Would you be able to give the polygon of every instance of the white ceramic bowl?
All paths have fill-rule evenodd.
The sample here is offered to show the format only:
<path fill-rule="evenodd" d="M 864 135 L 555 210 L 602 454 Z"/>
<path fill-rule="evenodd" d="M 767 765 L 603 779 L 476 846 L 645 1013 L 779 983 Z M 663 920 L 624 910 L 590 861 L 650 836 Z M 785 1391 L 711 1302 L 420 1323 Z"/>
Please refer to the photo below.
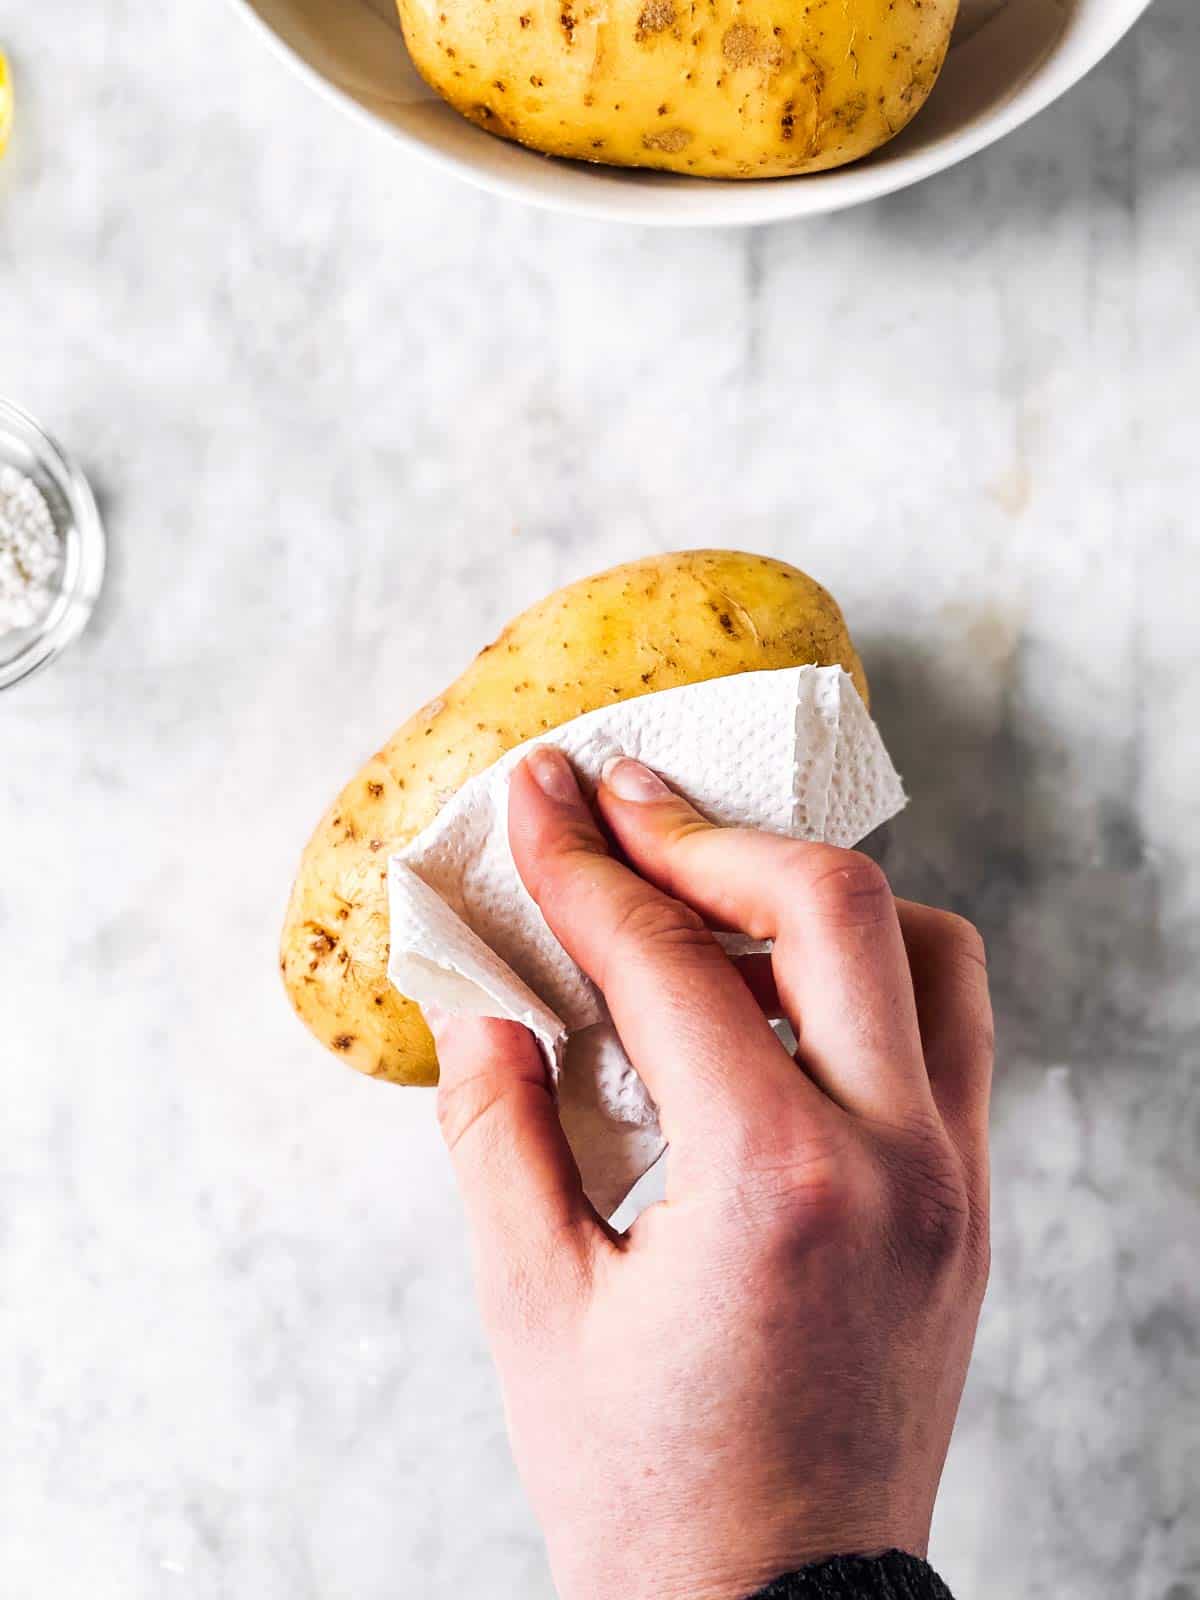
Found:
<path fill-rule="evenodd" d="M 476 186 L 546 208 L 606 219 L 662 225 L 746 225 L 830 212 L 893 192 L 953 165 L 997 140 L 1058 98 L 1105 56 L 1144 11 L 1150 0 L 965 0 L 947 63 L 930 100 L 906 130 L 872 157 L 841 170 L 792 178 L 741 182 L 700 179 L 550 159 L 491 136 L 458 116 L 423 84 L 408 57 L 391 0 L 234 0 L 309 78 L 357 117 L 394 137 L 402 145 Z"/>

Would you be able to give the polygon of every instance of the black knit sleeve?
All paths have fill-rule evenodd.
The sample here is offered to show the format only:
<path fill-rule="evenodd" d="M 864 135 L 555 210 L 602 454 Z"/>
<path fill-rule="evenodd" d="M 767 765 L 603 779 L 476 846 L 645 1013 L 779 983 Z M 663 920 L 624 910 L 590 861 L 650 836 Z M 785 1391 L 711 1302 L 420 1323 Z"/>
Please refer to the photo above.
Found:
<path fill-rule="evenodd" d="M 747 1600 L 954 1600 L 948 1588 L 928 1564 L 914 1556 L 896 1550 L 877 1557 L 840 1556 L 777 1579 Z"/>

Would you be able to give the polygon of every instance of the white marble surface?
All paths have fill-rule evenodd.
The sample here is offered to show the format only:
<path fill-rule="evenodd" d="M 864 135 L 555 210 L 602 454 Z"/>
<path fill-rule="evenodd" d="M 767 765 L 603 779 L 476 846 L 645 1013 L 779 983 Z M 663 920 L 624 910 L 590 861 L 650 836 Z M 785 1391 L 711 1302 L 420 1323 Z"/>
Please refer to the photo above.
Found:
<path fill-rule="evenodd" d="M 1011 140 L 919 190 L 839 219 L 755 234 L 655 235 L 535 216 L 450 185 L 312 97 L 221 4 L 0 0 L 0 28 L 24 90 L 18 141 L 0 172 L 0 388 L 60 432 L 92 473 L 112 532 L 112 576 L 93 629 L 67 659 L 0 703 L 0 1043 L 5 1083 L 0 1571 L 6 1597 L 549 1600 L 540 1544 L 514 1480 L 467 1280 L 460 1218 L 425 1096 L 356 1079 L 309 1043 L 279 993 L 272 948 L 295 855 L 335 783 L 513 611 L 554 585 L 620 558 L 697 542 L 740 542 L 807 565 L 843 600 L 875 680 L 877 710 L 916 802 L 884 844 L 898 885 L 964 908 L 990 936 L 1003 1044 L 995 1111 L 995 1274 L 936 1527 L 934 1554 L 964 1600 L 1193 1600 L 1200 1591 L 1197 1284 L 1200 1015 L 1196 397 L 1200 365 L 1200 7 L 1163 0 L 1092 80 Z"/>

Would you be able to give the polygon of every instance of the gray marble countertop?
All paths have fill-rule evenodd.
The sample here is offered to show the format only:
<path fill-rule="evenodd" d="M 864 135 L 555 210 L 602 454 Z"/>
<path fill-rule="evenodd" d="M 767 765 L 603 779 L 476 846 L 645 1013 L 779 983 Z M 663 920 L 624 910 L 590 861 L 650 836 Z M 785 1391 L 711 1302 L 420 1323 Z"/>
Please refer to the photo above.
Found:
<path fill-rule="evenodd" d="M 1200 790 L 1196 397 L 1200 374 L 1200 6 L 1161 0 L 1100 71 L 1032 125 L 964 166 L 895 199 L 828 220 L 754 233 L 656 234 L 550 218 L 481 197 L 367 135 L 293 77 L 223 5 L 0 0 L 0 30 L 24 91 L 17 139 L 0 172 L 0 389 L 60 433 L 93 477 L 112 536 L 111 576 L 92 630 L 57 666 L 0 702 L 0 1005 L 5 1095 L 0 1572 L 11 1600 L 88 1599 L 550 1600 L 541 1547 L 514 1477 L 469 1287 L 460 1215 L 425 1093 L 392 1091 L 338 1068 L 294 1022 L 276 981 L 274 943 L 296 854 L 335 785 L 515 611 L 555 585 L 617 560 L 692 543 L 736 543 L 787 557 L 821 577 L 842 600 L 873 677 L 877 714 L 914 799 L 884 843 L 897 886 L 967 911 L 990 938 L 1002 1043 L 995 1106 L 995 1270 L 936 1523 L 933 1555 L 963 1600 L 1192 1600 L 1200 1592 L 1199 1141 Z"/>

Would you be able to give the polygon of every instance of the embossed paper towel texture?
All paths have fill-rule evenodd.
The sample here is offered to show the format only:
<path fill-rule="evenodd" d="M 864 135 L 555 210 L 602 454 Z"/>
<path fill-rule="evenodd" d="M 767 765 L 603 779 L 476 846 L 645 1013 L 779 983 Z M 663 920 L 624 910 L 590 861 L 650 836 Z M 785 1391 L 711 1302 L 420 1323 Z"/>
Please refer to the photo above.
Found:
<path fill-rule="evenodd" d="M 714 822 L 851 846 L 904 806 L 903 790 L 880 737 L 849 676 L 839 668 L 801 667 L 727 677 L 623 701 L 574 720 L 513 751 L 463 786 L 422 834 L 390 861 L 390 978 L 399 990 L 420 1003 L 514 1019 L 533 1029 L 560 1079 L 560 1107 L 589 1194 L 602 1212 L 611 1212 L 664 1147 L 653 1104 L 619 1044 L 600 993 L 562 949 L 519 879 L 508 844 L 507 786 L 512 770 L 535 743 L 552 743 L 569 755 L 585 787 L 594 786 L 608 757 L 624 753 L 646 762 Z"/>

